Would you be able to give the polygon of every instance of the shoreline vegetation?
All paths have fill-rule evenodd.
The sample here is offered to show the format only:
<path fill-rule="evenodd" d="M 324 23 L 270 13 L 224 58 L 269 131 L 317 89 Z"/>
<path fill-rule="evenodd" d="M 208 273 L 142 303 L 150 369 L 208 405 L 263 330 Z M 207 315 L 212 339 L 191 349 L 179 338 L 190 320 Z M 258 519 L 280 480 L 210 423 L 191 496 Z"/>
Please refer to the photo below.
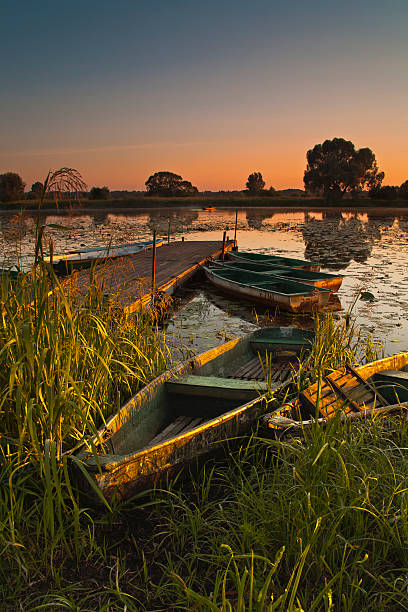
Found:
<path fill-rule="evenodd" d="M 86 300 L 78 299 L 73 278 L 69 291 L 49 293 L 50 285 L 59 290 L 59 281 L 41 259 L 30 274 L 22 274 L 13 282 L 4 276 L 1 283 L 0 356 L 1 411 L 0 512 L 0 598 L 7 610 L 67 609 L 85 611 L 161 610 L 240 611 L 363 610 L 387 611 L 407 608 L 408 458 L 408 426 L 400 417 L 386 420 L 375 419 L 351 425 L 334 418 L 325 430 L 315 426 L 304 439 L 266 439 L 256 427 L 244 437 L 226 442 L 224 454 L 185 469 L 183 474 L 127 501 L 96 509 L 78 491 L 71 470 L 72 447 L 89 437 L 124 400 L 171 364 L 165 336 L 154 314 L 125 316 L 111 309 L 103 298 L 103 287 L 92 283 Z M 310 360 L 300 370 L 289 391 L 271 397 L 268 411 L 297 396 L 302 389 L 344 363 L 367 362 L 381 356 L 381 347 L 360 336 L 349 320 L 337 321 L 330 315 L 315 318 L 316 335 Z"/>
<path fill-rule="evenodd" d="M 62 200 L 57 201 L 50 199 L 44 200 L 42 207 L 42 212 L 65 213 L 71 211 L 78 213 L 92 211 L 128 211 L 137 210 L 144 211 L 156 208 L 198 208 L 202 209 L 206 207 L 242 209 L 253 207 L 292 210 L 305 209 L 309 210 L 370 209 L 368 210 L 379 209 L 388 211 L 399 210 L 408 210 L 408 200 L 374 200 L 367 198 L 351 199 L 347 198 L 329 205 L 323 198 L 299 197 L 274 198 L 265 196 L 253 197 L 246 196 L 240 197 L 206 197 L 181 198 L 155 197 L 142 197 L 136 198 L 117 198 L 101 200 Z M 0 203 L 0 213 L 15 213 L 21 211 L 37 211 L 38 205 L 37 200 L 24 200 L 20 201 Z"/>

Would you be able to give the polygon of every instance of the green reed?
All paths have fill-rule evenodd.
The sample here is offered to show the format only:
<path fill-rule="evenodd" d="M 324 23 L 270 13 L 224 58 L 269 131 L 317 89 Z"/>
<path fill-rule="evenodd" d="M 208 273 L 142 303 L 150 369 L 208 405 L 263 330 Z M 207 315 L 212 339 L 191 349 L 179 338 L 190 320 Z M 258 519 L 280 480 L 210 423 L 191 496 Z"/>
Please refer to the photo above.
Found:
<path fill-rule="evenodd" d="M 93 286 L 87 296 L 74 294 L 76 290 L 64 291 L 56 278 L 48 274 L 45 267 L 37 267 L 36 271 L 22 277 L 16 284 L 2 283 L 0 303 L 2 309 L 0 321 L 0 376 L 2 427 L 2 440 L 21 453 L 32 453 L 37 460 L 43 454 L 45 439 L 55 445 L 57 457 L 88 435 L 104 422 L 105 417 L 116 411 L 125 399 L 163 370 L 169 362 L 169 351 L 161 339 L 161 333 L 151 316 L 144 314 L 126 315 L 109 307 L 97 287 Z"/>
<path fill-rule="evenodd" d="M 89 546 L 84 539 L 83 524 L 92 525 L 90 514 L 85 515 L 71 479 L 68 457 L 71 449 L 93 434 L 132 394 L 164 370 L 172 360 L 154 315 L 147 313 L 128 315 L 111 306 L 96 283 L 90 283 L 90 290 L 84 296 L 74 284 L 63 288 L 51 269 L 40 261 L 29 274 L 22 275 L 13 283 L 6 277 L 2 279 L 0 290 L 0 410 L 1 418 L 0 441 L 0 479 L 3 489 L 0 497 L 1 557 L 0 571 L 19 568 L 18 579 L 24 579 L 29 556 L 34 555 L 45 573 L 56 571 L 55 554 L 75 555 L 78 560 Z"/>

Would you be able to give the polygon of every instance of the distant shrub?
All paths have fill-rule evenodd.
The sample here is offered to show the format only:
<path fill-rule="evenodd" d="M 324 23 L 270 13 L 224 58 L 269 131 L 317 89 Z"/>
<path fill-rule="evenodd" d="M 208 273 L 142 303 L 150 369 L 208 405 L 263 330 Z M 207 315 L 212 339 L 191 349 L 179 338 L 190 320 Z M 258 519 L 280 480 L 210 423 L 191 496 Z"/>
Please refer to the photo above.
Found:
<path fill-rule="evenodd" d="M 405 182 L 400 185 L 398 192 L 399 198 L 406 200 L 408 200 L 408 180 L 405 181 Z"/>
<path fill-rule="evenodd" d="M 90 190 L 89 195 L 89 199 L 92 200 L 105 200 L 109 199 L 110 195 L 109 187 L 105 186 L 103 187 L 94 187 Z"/>
<path fill-rule="evenodd" d="M 395 186 L 383 186 L 383 187 L 371 189 L 369 192 L 369 197 L 373 199 L 384 200 L 392 201 L 397 199 L 399 194 L 399 189 Z"/>

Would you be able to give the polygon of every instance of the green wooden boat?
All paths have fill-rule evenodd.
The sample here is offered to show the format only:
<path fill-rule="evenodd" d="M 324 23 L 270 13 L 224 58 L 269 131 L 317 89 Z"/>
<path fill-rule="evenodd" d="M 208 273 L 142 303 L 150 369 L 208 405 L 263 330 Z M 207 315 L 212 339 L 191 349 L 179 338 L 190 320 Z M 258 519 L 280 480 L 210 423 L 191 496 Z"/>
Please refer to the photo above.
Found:
<path fill-rule="evenodd" d="M 233 340 L 180 364 L 161 375 L 136 394 L 112 417 L 87 446 L 77 451 L 73 461 L 82 488 L 93 497 L 98 490 L 107 500 L 127 498 L 140 489 L 152 487 L 160 478 L 181 468 L 201 455 L 217 450 L 227 439 L 244 433 L 266 409 L 268 403 L 267 390 L 274 391 L 289 383 L 300 362 L 299 355 L 310 348 L 314 333 L 294 328 L 267 328 L 258 330 L 244 337 Z"/>
<path fill-rule="evenodd" d="M 295 268 L 288 266 L 283 266 L 276 264 L 266 264 L 237 260 L 233 260 L 228 262 L 214 261 L 213 265 L 221 267 L 240 269 L 253 272 L 261 273 L 265 275 L 273 275 L 308 284 L 318 287 L 329 289 L 333 292 L 337 292 L 342 283 L 343 277 L 344 276 Z"/>
<path fill-rule="evenodd" d="M 257 302 L 272 307 L 278 307 L 283 310 L 298 313 L 311 312 L 323 308 L 327 303 L 331 294 L 330 290 L 301 283 L 271 275 L 267 280 L 264 274 L 237 269 L 232 269 L 203 267 L 206 277 L 220 290 L 253 302 Z"/>
<path fill-rule="evenodd" d="M 240 260 L 262 264 L 276 264 L 318 272 L 321 266 L 318 262 L 313 262 L 305 260 L 272 255 L 268 255 L 250 252 L 227 251 L 226 256 L 228 260 Z"/>

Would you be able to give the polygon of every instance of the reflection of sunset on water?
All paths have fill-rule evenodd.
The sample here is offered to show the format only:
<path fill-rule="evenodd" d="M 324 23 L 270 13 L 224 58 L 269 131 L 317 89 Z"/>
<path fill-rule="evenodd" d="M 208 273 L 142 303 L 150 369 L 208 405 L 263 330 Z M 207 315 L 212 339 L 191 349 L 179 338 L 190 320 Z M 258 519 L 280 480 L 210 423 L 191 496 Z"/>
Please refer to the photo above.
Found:
<path fill-rule="evenodd" d="M 372 304 L 358 300 L 354 309 L 363 330 L 370 330 L 380 339 L 386 339 L 387 350 L 394 352 L 400 348 L 396 342 L 408 342 L 408 256 L 408 213 L 388 214 L 377 210 L 353 211 L 336 209 L 309 211 L 300 210 L 286 213 L 280 209 L 262 208 L 242 208 L 238 210 L 237 233 L 239 249 L 316 260 L 322 264 L 323 270 L 341 272 L 344 276 L 343 284 L 338 294 L 343 309 L 347 309 L 354 300 L 358 290 L 362 288 L 374 294 L 375 300 Z M 224 229 L 233 239 L 235 223 L 235 209 L 217 209 L 213 211 L 184 208 L 161 208 L 157 209 L 116 213 L 99 211 L 82 215 L 45 215 L 42 223 L 63 225 L 64 230 L 47 228 L 47 239 L 52 238 L 56 254 L 76 248 L 119 244 L 151 238 L 153 229 L 166 239 L 170 221 L 170 240 L 180 240 L 183 235 L 186 240 L 221 240 Z M 32 215 L 26 213 L 17 219 L 5 215 L 1 216 L 0 249 L 11 264 L 17 239 L 21 240 L 21 254 L 26 266 L 33 251 L 35 222 Z M 210 338 L 221 319 L 229 322 L 232 336 L 243 331 L 241 318 L 237 315 L 237 323 L 232 322 L 242 306 L 235 303 L 233 316 L 229 319 L 227 301 L 222 302 L 226 311 L 221 315 L 214 302 L 219 298 L 213 298 L 209 308 L 212 314 L 208 322 L 201 322 Z M 250 307 L 246 306 L 241 316 L 252 326 L 255 320 Z M 205 311 L 206 292 L 199 297 L 191 298 L 190 304 L 195 304 L 197 298 Z M 189 309 L 188 304 L 183 314 L 183 324 L 188 331 Z"/>

